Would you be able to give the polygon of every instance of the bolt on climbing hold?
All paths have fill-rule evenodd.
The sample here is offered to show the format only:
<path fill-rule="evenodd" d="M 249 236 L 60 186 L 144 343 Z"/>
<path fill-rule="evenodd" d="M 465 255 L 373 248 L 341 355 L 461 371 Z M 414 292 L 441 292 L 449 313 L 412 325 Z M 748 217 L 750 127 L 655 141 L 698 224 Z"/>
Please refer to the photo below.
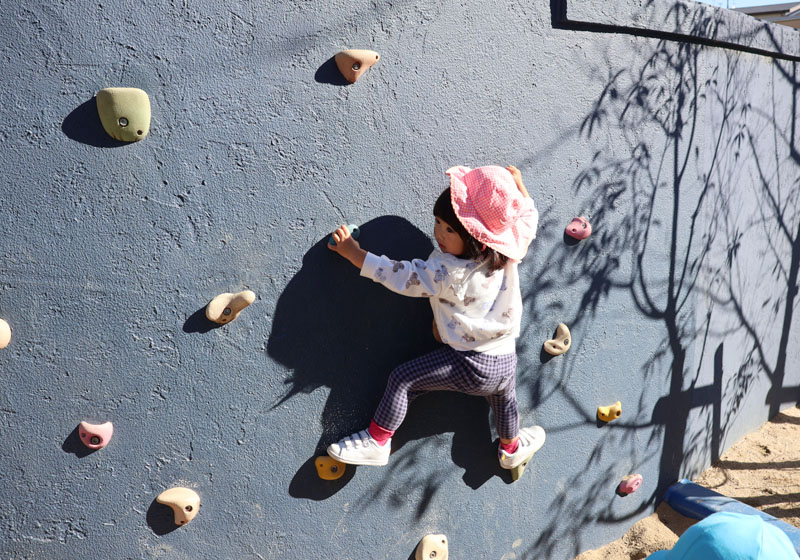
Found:
<path fill-rule="evenodd" d="M 569 236 L 575 239 L 582 240 L 588 238 L 592 232 L 592 227 L 588 220 L 584 217 L 575 217 L 566 228 L 565 233 Z"/>
<path fill-rule="evenodd" d="M 0 319 L 0 349 L 6 348 L 10 342 L 12 333 L 9 324 L 4 320 Z"/>
<path fill-rule="evenodd" d="M 157 502 L 171 507 L 174 513 L 175 525 L 185 525 L 194 519 L 198 512 L 200 504 L 200 497 L 195 491 L 184 487 L 176 487 L 163 491 L 156 499 Z"/>
<path fill-rule="evenodd" d="M 101 123 L 106 132 L 114 139 L 126 142 L 133 142 L 141 140 L 148 135 L 151 118 L 151 109 L 149 97 L 146 92 L 137 88 L 119 87 L 101 89 L 96 95 L 96 103 Z"/>
<path fill-rule="evenodd" d="M 88 447 L 95 450 L 100 449 L 106 446 L 110 440 L 113 434 L 113 425 L 110 421 L 102 424 L 91 424 L 82 420 L 78 429 L 81 441 Z"/>
<path fill-rule="evenodd" d="M 355 224 L 348 224 L 346 227 L 351 234 L 352 238 L 357 240 L 360 234 L 360 228 Z M 336 244 L 332 234 L 331 235 L 328 240 L 328 244 L 335 246 Z"/>
<path fill-rule="evenodd" d="M 621 401 L 618 401 L 612 405 L 608 406 L 598 406 L 597 411 L 597 417 L 602 421 L 606 422 L 610 422 L 620 417 L 621 415 Z"/>
<path fill-rule="evenodd" d="M 224 293 L 217 296 L 206 306 L 206 317 L 212 321 L 221 324 L 225 324 L 235 319 L 243 309 L 253 303 L 256 297 L 255 293 L 249 290 L 236 293 Z"/>
<path fill-rule="evenodd" d="M 559 323 L 555 337 L 549 340 L 544 343 L 544 348 L 547 353 L 556 356 L 563 354 L 571 347 L 571 335 L 568 327 L 563 323 Z"/>
<path fill-rule="evenodd" d="M 639 489 L 643 482 L 643 478 L 641 474 L 633 474 L 624 476 L 618 487 L 618 493 L 624 496 L 632 493 Z"/>
<path fill-rule="evenodd" d="M 369 50 L 349 49 L 337 53 L 334 58 L 336 64 L 338 68 L 347 81 L 354 83 L 359 79 L 362 74 L 379 60 L 380 56 L 377 52 Z"/>
<path fill-rule="evenodd" d="M 329 456 L 321 456 L 316 458 L 315 463 L 318 475 L 322 480 L 336 480 L 342 477 L 345 473 L 346 465 L 336 460 Z"/>
<path fill-rule="evenodd" d="M 415 560 L 447 560 L 448 556 L 448 544 L 446 536 L 442 534 L 431 534 L 425 536 L 421 541 L 418 546 L 415 553 Z"/>

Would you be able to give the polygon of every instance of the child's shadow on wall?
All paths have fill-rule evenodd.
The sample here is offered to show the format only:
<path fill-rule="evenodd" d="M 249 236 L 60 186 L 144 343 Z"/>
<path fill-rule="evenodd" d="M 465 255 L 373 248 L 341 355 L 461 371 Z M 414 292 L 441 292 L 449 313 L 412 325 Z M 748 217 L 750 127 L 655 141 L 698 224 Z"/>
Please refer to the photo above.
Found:
<path fill-rule="evenodd" d="M 432 314 L 427 298 L 410 298 L 393 293 L 369 279 L 360 277 L 358 269 L 326 247 L 327 237 L 313 246 L 304 256 L 302 266 L 278 299 L 267 348 L 269 356 L 288 368 L 285 393 L 273 406 L 326 387 L 329 392 L 319 423 L 322 429 L 316 448 L 308 453 L 323 455 L 328 444 L 367 426 L 383 393 L 388 375 L 398 365 L 438 347 L 431 333 Z M 433 406 L 434 396 L 428 396 L 412 408 L 393 445 L 393 454 L 408 440 L 454 431 L 453 459 L 467 469 L 492 469 L 486 462 L 470 458 L 478 454 L 464 452 L 458 442 L 475 441 L 481 432 L 476 433 L 476 411 L 484 433 L 488 434 L 487 407 L 483 399 L 472 398 L 472 406 L 460 406 L 449 396 L 442 400 L 443 406 Z M 361 226 L 359 242 L 363 248 L 377 254 L 386 254 L 395 259 L 427 258 L 433 248 L 429 238 L 405 219 L 394 216 L 379 217 Z M 351 476 L 332 482 L 318 479 L 312 456 L 298 471 L 289 487 L 291 496 L 314 499 L 325 499 L 337 491 Z M 489 479 L 495 472 L 470 476 Z"/>

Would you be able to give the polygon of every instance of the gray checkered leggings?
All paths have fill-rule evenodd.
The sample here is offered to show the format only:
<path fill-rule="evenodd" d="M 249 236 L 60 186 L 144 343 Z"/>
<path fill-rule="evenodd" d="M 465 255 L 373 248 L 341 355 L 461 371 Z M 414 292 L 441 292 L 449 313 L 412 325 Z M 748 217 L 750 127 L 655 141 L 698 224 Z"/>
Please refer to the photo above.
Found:
<path fill-rule="evenodd" d="M 518 434 L 518 413 L 515 389 L 517 354 L 489 355 L 473 351 L 459 352 L 448 345 L 399 366 L 390 375 L 385 392 L 373 419 L 380 426 L 388 430 L 396 430 L 404 420 L 409 403 L 422 394 L 431 391 L 456 391 L 471 395 L 485 397 L 493 410 L 499 437 L 512 440 Z"/>

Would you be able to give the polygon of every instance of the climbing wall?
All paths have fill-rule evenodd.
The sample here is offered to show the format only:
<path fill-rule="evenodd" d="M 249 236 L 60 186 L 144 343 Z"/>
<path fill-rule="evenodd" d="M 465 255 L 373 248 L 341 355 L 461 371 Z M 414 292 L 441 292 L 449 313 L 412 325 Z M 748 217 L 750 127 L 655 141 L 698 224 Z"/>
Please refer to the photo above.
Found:
<path fill-rule="evenodd" d="M 666 29 L 664 13 L 619 11 L 637 22 L 614 21 L 599 2 L 550 2 L 214 2 L 207 0 L 107 2 L 33 0 L 2 10 L 0 197 L 0 411 L 4 481 L 0 495 L 0 555 L 4 558 L 410 558 L 425 534 L 446 535 L 451 558 L 564 559 L 614 538 L 653 509 L 670 483 L 698 472 L 732 443 L 798 398 L 797 282 L 800 265 L 797 140 L 798 56 L 775 34 L 755 44 L 715 39 L 708 29 L 734 29 L 746 15 L 657 0 L 654 4 L 678 23 Z M 330 442 L 366 426 L 393 367 L 435 347 L 428 303 L 395 295 L 366 279 L 325 245 L 338 224 L 358 224 L 363 248 L 397 258 L 426 257 L 432 249 L 433 207 L 451 165 L 516 165 L 541 212 L 538 235 L 520 269 L 525 312 L 519 344 L 518 395 L 522 423 L 544 426 L 548 439 L 517 482 L 497 465 L 497 436 L 486 401 L 457 394 L 428 395 L 413 403 L 387 467 L 350 467 L 336 480 L 320 479 L 315 462 Z"/>

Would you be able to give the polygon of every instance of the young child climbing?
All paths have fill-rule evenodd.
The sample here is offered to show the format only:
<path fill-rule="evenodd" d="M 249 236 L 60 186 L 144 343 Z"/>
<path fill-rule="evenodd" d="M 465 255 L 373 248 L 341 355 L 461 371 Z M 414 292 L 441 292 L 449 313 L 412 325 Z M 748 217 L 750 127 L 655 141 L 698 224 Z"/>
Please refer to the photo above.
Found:
<path fill-rule="evenodd" d="M 387 465 L 390 453 L 392 436 L 404 420 L 409 403 L 421 394 L 432 391 L 455 391 L 487 398 L 493 411 L 500 440 L 498 455 L 501 468 L 512 469 L 529 460 L 545 441 L 545 431 L 538 426 L 519 429 L 516 393 L 516 365 L 515 340 L 519 336 L 522 308 L 517 264 L 525 255 L 538 226 L 538 212 L 522 181 L 521 171 L 514 167 L 485 166 L 474 169 L 458 166 L 447 170 L 451 185 L 438 198 L 434 206 L 434 236 L 438 246 L 427 260 L 397 261 L 364 251 L 345 226 L 341 226 L 331 235 L 336 243 L 327 245 L 361 270 L 361 274 L 402 295 L 429 298 L 433 312 L 433 336 L 445 346 L 397 367 L 390 375 L 385 392 L 368 428 L 330 445 L 327 450 L 330 456 L 344 463 L 359 465 Z"/>

